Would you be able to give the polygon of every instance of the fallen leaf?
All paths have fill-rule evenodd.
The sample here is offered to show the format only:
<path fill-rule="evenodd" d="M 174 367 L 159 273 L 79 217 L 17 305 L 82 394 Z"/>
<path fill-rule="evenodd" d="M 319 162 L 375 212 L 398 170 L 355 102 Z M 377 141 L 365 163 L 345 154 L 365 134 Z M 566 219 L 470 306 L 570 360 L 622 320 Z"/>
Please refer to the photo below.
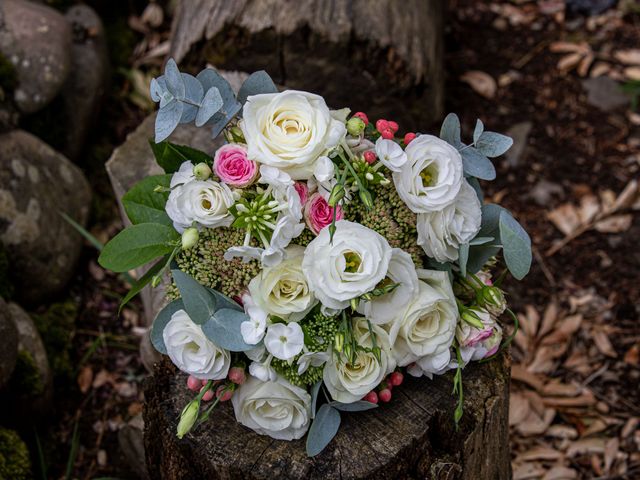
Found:
<path fill-rule="evenodd" d="M 548 304 L 543 315 L 542 324 L 539 332 L 539 336 L 542 337 L 548 334 L 553 328 L 555 324 L 558 317 L 558 311 L 559 311 L 557 302 L 554 300 Z"/>
<path fill-rule="evenodd" d="M 569 203 L 561 205 L 547 214 L 547 218 L 566 236 L 568 236 L 575 232 L 581 225 L 579 214 L 575 206 Z"/>
<path fill-rule="evenodd" d="M 553 425 L 549 427 L 545 434 L 552 437 L 564 439 L 574 439 L 578 437 L 578 433 L 576 429 L 572 427 L 566 425 L 556 424 L 558 425 Z"/>
<path fill-rule="evenodd" d="M 627 79 L 631 80 L 636 81 L 640 80 L 640 67 L 628 67 L 623 70 L 623 74 Z"/>
<path fill-rule="evenodd" d="M 470 85 L 475 92 L 486 98 L 490 99 L 494 97 L 497 89 L 496 81 L 488 74 L 482 71 L 476 70 L 471 70 L 463 74 L 460 78 L 460 80 Z"/>
<path fill-rule="evenodd" d="M 640 365 L 640 344 L 635 344 L 627 350 L 624 356 L 625 363 L 632 365 Z"/>
<path fill-rule="evenodd" d="M 580 63 L 584 56 L 582 53 L 572 53 L 562 57 L 558 62 L 556 66 L 560 71 L 564 72 L 568 72 L 574 68 Z"/>
<path fill-rule="evenodd" d="M 80 391 L 84 394 L 88 392 L 91 386 L 93 379 L 93 369 L 89 366 L 84 366 L 80 371 L 78 376 L 77 381 Z"/>
<path fill-rule="evenodd" d="M 633 218 L 631 214 L 621 214 L 619 215 L 614 215 L 599 221 L 595 224 L 595 228 L 598 232 L 605 233 L 618 233 L 623 232 L 629 229 L 632 223 Z"/>
<path fill-rule="evenodd" d="M 611 70 L 611 66 L 609 64 L 602 62 L 596 62 L 596 63 L 593 67 L 590 74 L 590 77 L 593 78 L 605 75 Z"/>
<path fill-rule="evenodd" d="M 605 443 L 604 439 L 600 438 L 590 438 L 578 440 L 572 443 L 567 450 L 566 454 L 568 457 L 572 457 L 589 453 L 603 453 L 605 448 Z"/>
<path fill-rule="evenodd" d="M 519 364 L 512 365 L 511 376 L 512 380 L 520 381 L 527 384 L 535 389 L 535 390 L 540 391 L 542 390 L 544 385 L 542 380 L 536 375 L 532 373 Z"/>
<path fill-rule="evenodd" d="M 551 407 L 558 407 L 562 408 L 567 407 L 582 407 L 595 405 L 596 401 L 596 398 L 590 390 L 585 390 L 585 392 L 578 396 L 574 397 L 544 397 L 543 401 L 546 406 Z"/>
<path fill-rule="evenodd" d="M 637 180 L 633 179 L 627 184 L 623 190 L 618 196 L 612 208 L 617 211 L 621 209 L 630 208 L 633 204 L 639 197 L 639 185 Z"/>
<path fill-rule="evenodd" d="M 603 354 L 610 357 L 615 358 L 617 357 L 617 353 L 614 349 L 608 336 L 603 330 L 593 330 L 592 334 L 594 342 L 598 350 Z"/>
<path fill-rule="evenodd" d="M 509 406 L 509 425 L 516 425 L 526 419 L 531 409 L 530 404 L 527 398 L 518 393 L 513 393 L 510 395 Z"/>
<path fill-rule="evenodd" d="M 614 53 L 614 58 L 620 62 L 627 65 L 640 65 L 640 49 L 630 49 L 628 50 L 619 50 Z"/>
<path fill-rule="evenodd" d="M 620 436 L 623 440 L 624 439 L 631 436 L 634 432 L 638 430 L 638 426 L 640 425 L 640 417 L 630 417 L 627 421 L 621 431 Z"/>
<path fill-rule="evenodd" d="M 542 345 L 553 345 L 568 339 L 576 332 L 582 323 L 583 317 L 581 314 L 575 314 L 564 318 L 557 322 L 559 324 L 554 331 L 545 337 L 542 341 Z"/>
<path fill-rule="evenodd" d="M 543 446 L 537 446 L 528 450 L 521 454 L 516 457 L 515 462 L 521 461 L 526 462 L 534 460 L 558 460 L 563 458 L 564 454 L 561 452 L 552 448 Z"/>
<path fill-rule="evenodd" d="M 541 393 L 546 396 L 553 396 L 572 397 L 578 395 L 581 391 L 581 387 L 575 385 L 563 383 L 557 379 L 546 384 L 542 389 Z"/>
<path fill-rule="evenodd" d="M 582 432 L 581 437 L 587 437 L 599 433 L 607 429 L 609 425 L 601 418 L 597 418 L 591 422 L 586 430 Z"/>
<path fill-rule="evenodd" d="M 580 206 L 578 212 L 581 224 L 586 224 L 592 221 L 600 211 L 601 207 L 598 198 L 594 195 L 584 195 L 580 200 Z"/>
<path fill-rule="evenodd" d="M 97 462 L 100 467 L 105 467 L 107 464 L 107 453 L 104 449 L 100 449 L 97 453 L 96 458 Z"/>
<path fill-rule="evenodd" d="M 618 455 L 620 443 L 618 439 L 614 437 L 608 440 L 605 445 L 604 458 L 604 466 L 605 474 L 609 474 L 614 461 Z"/>
<path fill-rule="evenodd" d="M 526 418 L 515 427 L 523 436 L 536 436 L 544 433 L 550 425 L 555 415 L 555 410 L 551 409 L 546 409 L 542 417 L 538 415 L 535 411 L 531 410 Z"/>
<path fill-rule="evenodd" d="M 557 41 L 550 44 L 549 50 L 554 53 L 564 53 L 577 52 L 585 54 L 591 50 L 585 42 L 579 44 L 575 43 L 561 41 Z"/>
<path fill-rule="evenodd" d="M 513 475 L 513 480 L 521 480 L 538 479 L 546 473 L 546 469 L 537 463 L 529 463 L 517 464 L 514 466 Z"/>
<path fill-rule="evenodd" d="M 576 70 L 579 76 L 586 77 L 588 73 L 590 67 L 594 60 L 594 54 L 590 51 L 580 62 Z"/>
<path fill-rule="evenodd" d="M 578 478 L 578 472 L 572 468 L 561 466 L 553 466 L 550 470 L 546 472 L 542 478 L 542 480 L 573 480 Z"/>
<path fill-rule="evenodd" d="M 114 376 L 104 369 L 101 369 L 95 376 L 92 385 L 94 389 L 97 389 L 104 385 L 108 383 L 113 384 L 114 382 Z"/>

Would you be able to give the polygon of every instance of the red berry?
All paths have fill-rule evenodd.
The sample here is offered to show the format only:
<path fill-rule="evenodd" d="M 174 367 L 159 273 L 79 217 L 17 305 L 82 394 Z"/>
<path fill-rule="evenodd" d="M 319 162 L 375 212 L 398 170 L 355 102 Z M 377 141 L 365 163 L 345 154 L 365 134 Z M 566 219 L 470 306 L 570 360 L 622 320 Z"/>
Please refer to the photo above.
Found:
<path fill-rule="evenodd" d="M 364 152 L 364 158 L 367 163 L 370 164 L 374 163 L 376 159 L 376 155 L 374 151 L 373 150 L 369 150 Z"/>
<path fill-rule="evenodd" d="M 232 367 L 229 371 L 229 372 L 228 376 L 229 380 L 238 385 L 242 385 L 246 380 L 246 375 L 244 369 L 240 367 Z"/>
<path fill-rule="evenodd" d="M 379 398 L 381 401 L 386 403 L 390 401 L 392 396 L 391 390 L 387 388 L 385 388 L 378 393 Z"/>
<path fill-rule="evenodd" d="M 205 392 L 202 398 L 203 401 L 207 402 L 211 400 L 213 398 L 214 394 L 213 390 L 210 389 Z"/>
<path fill-rule="evenodd" d="M 230 400 L 233 394 L 233 390 L 228 387 L 225 385 L 220 385 L 216 391 L 216 398 L 219 398 L 220 402 L 224 402 Z"/>
<path fill-rule="evenodd" d="M 381 134 L 383 130 L 389 129 L 389 123 L 388 121 L 383 119 L 379 119 L 376 123 L 376 128 Z"/>
<path fill-rule="evenodd" d="M 389 382 L 394 386 L 398 386 L 402 384 L 404 378 L 402 373 L 397 371 L 391 374 L 389 378 Z"/>
<path fill-rule="evenodd" d="M 405 145 L 407 145 L 413 140 L 416 138 L 416 134 L 414 133 L 407 133 L 404 137 L 404 141 Z"/>
<path fill-rule="evenodd" d="M 377 404 L 379 400 L 378 397 L 377 393 L 374 391 L 370 391 L 363 399 L 363 400 L 371 403 Z"/>
<path fill-rule="evenodd" d="M 201 387 L 201 381 L 193 376 L 190 375 L 187 380 L 187 388 L 190 390 L 194 391 L 198 391 Z"/>
<path fill-rule="evenodd" d="M 389 128 L 380 131 L 382 138 L 386 139 L 390 139 L 389 140 L 394 138 L 394 132 Z"/>
<path fill-rule="evenodd" d="M 394 133 L 398 131 L 399 127 L 397 123 L 393 121 L 388 121 L 388 128 L 390 128 Z"/>
<path fill-rule="evenodd" d="M 364 112 L 357 112 L 352 116 L 359 118 L 367 125 L 369 124 L 369 120 L 367 116 Z"/>

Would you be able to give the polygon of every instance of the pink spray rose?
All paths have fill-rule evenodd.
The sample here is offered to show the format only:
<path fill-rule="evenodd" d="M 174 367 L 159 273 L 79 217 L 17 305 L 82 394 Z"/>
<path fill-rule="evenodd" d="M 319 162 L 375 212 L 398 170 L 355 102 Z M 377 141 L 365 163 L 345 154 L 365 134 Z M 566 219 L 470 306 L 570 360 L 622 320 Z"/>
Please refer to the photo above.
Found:
<path fill-rule="evenodd" d="M 246 147 L 236 144 L 228 144 L 219 148 L 216 152 L 214 158 L 214 171 L 221 181 L 231 186 L 241 188 L 250 185 L 256 178 L 258 174 L 258 169 L 257 164 L 253 161 L 248 159 Z"/>
<path fill-rule="evenodd" d="M 306 183 L 307 182 L 303 182 L 297 181 L 294 184 L 294 188 L 298 194 L 300 198 L 301 205 L 305 205 L 307 201 L 309 194 L 309 189 Z"/>
<path fill-rule="evenodd" d="M 307 225 L 312 231 L 316 235 L 325 227 L 332 223 L 334 209 L 328 205 L 327 201 L 322 196 L 320 193 L 314 193 L 309 199 L 305 206 L 304 215 Z M 338 205 L 336 205 L 336 221 L 343 219 L 343 213 L 342 208 Z"/>

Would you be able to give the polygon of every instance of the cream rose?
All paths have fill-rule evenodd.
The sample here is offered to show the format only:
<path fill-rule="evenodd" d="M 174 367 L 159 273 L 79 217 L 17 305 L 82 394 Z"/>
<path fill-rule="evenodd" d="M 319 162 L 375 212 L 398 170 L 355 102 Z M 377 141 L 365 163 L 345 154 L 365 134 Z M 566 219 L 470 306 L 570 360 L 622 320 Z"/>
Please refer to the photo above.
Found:
<path fill-rule="evenodd" d="M 230 366 L 231 358 L 229 352 L 218 347 L 206 337 L 200 326 L 193 322 L 184 310 L 178 310 L 172 316 L 163 331 L 163 338 L 168 355 L 174 364 L 182 371 L 200 379 L 217 380 L 226 378 Z"/>
<path fill-rule="evenodd" d="M 462 159 L 458 151 L 452 146 L 443 140 L 431 135 L 419 135 L 405 149 L 408 160 L 401 168 L 399 172 L 393 172 L 393 180 L 400 197 L 414 213 L 428 213 L 440 210 L 453 202 L 461 188 L 463 177 L 463 168 Z"/>
<path fill-rule="evenodd" d="M 291 245 L 285 249 L 285 259 L 274 267 L 266 267 L 255 277 L 250 282 L 248 288 L 252 298 L 256 305 L 269 314 L 277 316 L 286 320 L 295 321 L 302 319 L 311 308 L 316 304 L 316 300 L 308 285 L 307 280 L 302 270 L 302 262 L 304 254 L 304 248 L 296 245 Z"/>
<path fill-rule="evenodd" d="M 294 180 L 307 179 L 313 175 L 316 161 L 327 149 L 335 147 L 346 134 L 345 123 L 333 118 L 323 98 L 317 95 L 301 91 L 289 90 L 280 93 L 270 94 L 262 94 L 248 97 L 243 113 L 243 119 L 240 125 L 248 146 L 248 158 L 255 161 L 278 168 L 290 174 Z"/>
<path fill-rule="evenodd" d="M 461 188 L 453 204 L 445 207 L 439 211 L 428 213 L 418 213 L 417 218 L 418 243 L 428 256 L 442 263 L 451 262 L 458 259 L 460 245 L 468 242 L 474 238 L 480 230 L 482 213 L 480 202 L 474 190 L 464 179 Z"/>
<path fill-rule="evenodd" d="M 235 202 L 233 194 L 227 185 L 210 180 L 204 181 L 193 180 L 172 189 L 165 207 L 166 212 L 171 219 L 177 231 L 181 233 L 195 223 L 202 226 L 211 228 L 216 227 L 229 226 L 234 219 L 228 210 Z"/>
<path fill-rule="evenodd" d="M 311 415 L 311 396 L 303 389 L 295 386 L 280 377 L 273 381 L 264 382 L 253 377 L 249 377 L 246 382 L 237 389 L 231 400 L 237 421 L 256 432 L 280 440 L 292 440 L 301 438 L 309 428 Z"/>
<path fill-rule="evenodd" d="M 351 403 L 361 399 L 381 382 L 387 374 L 394 370 L 396 364 L 391 351 L 391 345 L 386 331 L 379 326 L 373 325 L 372 330 L 376 336 L 377 345 L 381 350 L 379 362 L 373 353 L 361 351 L 356 352 L 356 361 L 352 363 L 344 356 L 330 355 L 323 371 L 323 380 L 332 398 L 337 401 L 344 403 Z M 365 347 L 373 347 L 373 341 L 366 318 L 360 317 L 353 319 L 353 333 L 359 345 Z"/>
<path fill-rule="evenodd" d="M 302 268 L 311 290 L 324 306 L 334 309 L 345 309 L 352 299 L 372 290 L 386 276 L 392 253 L 392 249 L 386 239 L 376 232 L 357 223 L 341 220 L 336 223 L 336 230 L 331 243 L 329 228 L 322 229 L 319 234 L 306 248 L 302 264 Z"/>

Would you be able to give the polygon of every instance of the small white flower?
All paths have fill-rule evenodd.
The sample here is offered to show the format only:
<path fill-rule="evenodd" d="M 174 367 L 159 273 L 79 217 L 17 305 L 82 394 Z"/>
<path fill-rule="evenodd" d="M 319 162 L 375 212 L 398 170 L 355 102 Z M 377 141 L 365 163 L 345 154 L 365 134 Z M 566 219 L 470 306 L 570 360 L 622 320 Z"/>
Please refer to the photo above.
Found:
<path fill-rule="evenodd" d="M 249 366 L 249 371 L 250 375 L 265 382 L 270 381 L 275 381 L 277 377 L 277 373 L 275 371 L 271 366 L 271 363 L 273 356 L 270 354 L 264 362 L 260 362 L 254 361 Z"/>
<path fill-rule="evenodd" d="M 307 371 L 309 367 L 319 367 L 323 365 L 328 361 L 329 357 L 329 353 L 325 352 L 307 352 L 300 356 L 297 361 L 298 367 L 298 375 L 301 375 Z"/>
<path fill-rule="evenodd" d="M 241 332 L 244 342 L 250 345 L 254 345 L 259 343 L 265 335 L 268 315 L 265 311 L 255 304 L 249 295 L 245 295 L 243 298 L 245 312 L 251 319 L 243 322 L 240 325 Z"/>
<path fill-rule="evenodd" d="M 381 163 L 385 165 L 390 170 L 393 172 L 400 172 L 403 166 L 407 163 L 408 159 L 407 155 L 403 149 L 394 141 L 380 137 L 376 142 L 375 147 L 376 154 Z"/>
<path fill-rule="evenodd" d="M 268 355 L 265 347 L 263 343 L 261 343 L 253 348 L 244 352 L 247 357 L 254 362 L 258 362 L 260 363 L 264 361 Z"/>
<path fill-rule="evenodd" d="M 266 165 L 260 165 L 260 173 L 261 175 L 258 181 L 261 183 L 271 185 L 277 188 L 280 187 L 285 187 L 293 184 L 294 182 L 289 174 L 277 168 Z"/>
<path fill-rule="evenodd" d="M 335 173 L 335 169 L 334 164 L 327 156 L 320 156 L 315 165 L 314 172 L 314 176 L 318 182 L 322 183 L 330 180 L 334 178 Z"/>
<path fill-rule="evenodd" d="M 268 351 L 275 357 L 282 360 L 290 360 L 301 352 L 304 345 L 304 334 L 299 324 L 295 322 L 288 323 L 290 324 L 277 323 L 269 326 L 265 338 L 265 345 Z"/>
<path fill-rule="evenodd" d="M 194 164 L 190 161 L 184 161 L 181 165 L 178 171 L 175 172 L 172 177 L 170 183 L 171 188 L 187 183 L 195 179 L 194 170 Z"/>
<path fill-rule="evenodd" d="M 193 180 L 185 184 L 176 186 L 171 192 L 165 207 L 166 212 L 171 219 L 177 231 L 181 233 L 195 223 L 201 226 L 212 228 L 231 225 L 233 218 L 228 210 L 235 202 L 233 194 L 227 185 L 210 180 L 204 181 Z"/>

